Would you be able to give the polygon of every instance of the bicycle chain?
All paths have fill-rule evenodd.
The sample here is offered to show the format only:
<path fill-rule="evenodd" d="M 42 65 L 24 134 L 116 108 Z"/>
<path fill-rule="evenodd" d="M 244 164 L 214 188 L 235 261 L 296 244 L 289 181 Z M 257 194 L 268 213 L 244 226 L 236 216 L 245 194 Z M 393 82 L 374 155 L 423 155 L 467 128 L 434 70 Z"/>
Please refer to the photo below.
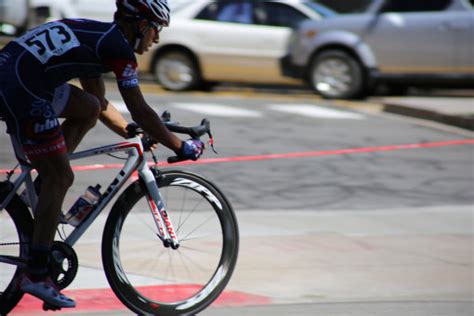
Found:
<path fill-rule="evenodd" d="M 0 243 L 0 246 L 11 246 L 16 245 L 29 244 L 26 242 L 21 242 L 23 243 L 17 242 L 14 242 L 10 243 Z"/>

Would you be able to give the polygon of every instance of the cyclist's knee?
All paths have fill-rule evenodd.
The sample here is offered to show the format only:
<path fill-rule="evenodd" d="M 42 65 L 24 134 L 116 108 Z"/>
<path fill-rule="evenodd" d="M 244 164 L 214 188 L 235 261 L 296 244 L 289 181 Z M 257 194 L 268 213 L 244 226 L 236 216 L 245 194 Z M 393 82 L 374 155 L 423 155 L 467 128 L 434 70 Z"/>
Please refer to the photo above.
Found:
<path fill-rule="evenodd" d="M 87 126 L 91 128 L 95 126 L 98 119 L 102 110 L 101 104 L 98 98 L 93 95 L 86 92 L 82 92 L 81 99 L 82 106 L 83 105 L 87 105 L 82 108 L 84 112 L 83 113 L 83 121 L 86 122 Z"/>
<path fill-rule="evenodd" d="M 102 110 L 102 105 L 99 99 L 93 95 L 82 90 L 76 87 L 72 87 L 71 90 L 69 99 L 66 107 L 60 116 L 74 121 L 81 121 L 81 125 L 89 127 L 93 127 L 96 123 Z"/>
<path fill-rule="evenodd" d="M 66 188 L 70 188 L 74 181 L 74 174 L 70 166 L 69 165 L 67 169 L 66 167 L 63 171 L 62 184 Z"/>
<path fill-rule="evenodd" d="M 34 167 L 36 168 L 42 180 L 46 187 L 54 187 L 54 188 L 67 190 L 72 184 L 74 180 L 74 174 L 67 158 L 67 156 L 59 155 L 60 156 L 47 158 L 39 160 L 32 162 Z"/>
<path fill-rule="evenodd" d="M 100 101 L 97 97 L 90 94 L 88 94 L 89 96 L 90 102 L 89 100 L 90 106 L 90 116 L 96 119 L 98 119 L 100 114 L 102 111 L 102 105 Z"/>
<path fill-rule="evenodd" d="M 98 98 L 94 96 L 90 95 L 88 96 L 90 96 L 88 104 L 88 110 L 89 114 L 87 118 L 88 124 L 89 122 L 89 127 L 91 128 L 95 126 L 102 110 L 102 107 L 100 102 Z"/>
<path fill-rule="evenodd" d="M 50 172 L 46 172 L 40 173 L 43 183 L 47 184 L 47 187 L 50 186 L 55 188 L 67 190 L 72 184 L 74 180 L 74 174 L 70 168 L 59 167 L 55 170 L 51 170 Z"/>

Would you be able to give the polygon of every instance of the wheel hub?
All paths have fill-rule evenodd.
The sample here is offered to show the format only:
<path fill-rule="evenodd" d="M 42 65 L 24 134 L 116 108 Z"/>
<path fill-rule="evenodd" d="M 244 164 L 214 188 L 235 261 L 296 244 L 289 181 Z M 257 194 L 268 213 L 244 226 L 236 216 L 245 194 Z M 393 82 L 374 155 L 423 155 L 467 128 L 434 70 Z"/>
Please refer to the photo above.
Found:
<path fill-rule="evenodd" d="M 315 74 L 315 80 L 316 86 L 320 91 L 324 91 L 330 94 L 340 94 L 344 93 L 350 89 L 350 87 L 347 82 L 350 81 L 350 74 L 349 69 L 345 63 L 338 59 L 328 59 L 317 67 Z"/>

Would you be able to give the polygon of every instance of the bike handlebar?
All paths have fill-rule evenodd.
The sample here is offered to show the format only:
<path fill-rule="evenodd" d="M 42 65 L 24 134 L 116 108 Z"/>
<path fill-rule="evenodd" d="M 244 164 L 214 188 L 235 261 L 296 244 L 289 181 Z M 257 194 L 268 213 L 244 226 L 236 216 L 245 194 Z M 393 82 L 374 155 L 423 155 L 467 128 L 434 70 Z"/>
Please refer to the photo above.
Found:
<path fill-rule="evenodd" d="M 210 139 L 209 143 L 214 152 L 217 153 L 214 148 L 213 143 L 213 139 L 210 128 L 210 121 L 204 117 L 199 125 L 188 127 L 179 125 L 179 123 L 171 121 L 171 117 L 169 112 L 165 111 L 161 117 L 162 121 L 166 128 L 172 132 L 182 134 L 186 134 L 193 138 L 198 139 L 207 133 Z M 146 134 L 138 125 L 134 124 L 130 124 L 127 128 L 130 138 L 139 134 Z M 176 156 L 167 158 L 168 163 L 173 163 L 178 162 L 183 160 Z M 149 150 L 151 146 L 144 146 L 145 150 Z"/>
<path fill-rule="evenodd" d="M 205 134 L 209 134 L 210 132 L 210 122 L 208 119 L 204 118 L 201 122 L 201 124 L 196 126 L 190 127 L 181 126 L 176 124 L 177 123 L 169 122 L 163 122 L 164 124 L 170 131 L 175 133 L 186 134 L 193 138 L 199 138 Z"/>
<path fill-rule="evenodd" d="M 176 123 L 170 121 L 170 113 L 166 110 L 162 115 L 162 120 L 165 125 L 171 132 L 189 135 L 192 138 L 198 139 L 205 134 L 209 134 L 208 135 L 210 139 L 210 143 L 211 147 L 215 153 L 217 153 L 214 148 L 213 143 L 213 139 L 210 128 L 210 122 L 207 118 L 202 119 L 201 124 L 196 126 L 190 127 L 181 126 Z M 168 163 L 174 163 L 179 162 L 184 160 L 177 156 L 172 156 L 167 159 Z"/>

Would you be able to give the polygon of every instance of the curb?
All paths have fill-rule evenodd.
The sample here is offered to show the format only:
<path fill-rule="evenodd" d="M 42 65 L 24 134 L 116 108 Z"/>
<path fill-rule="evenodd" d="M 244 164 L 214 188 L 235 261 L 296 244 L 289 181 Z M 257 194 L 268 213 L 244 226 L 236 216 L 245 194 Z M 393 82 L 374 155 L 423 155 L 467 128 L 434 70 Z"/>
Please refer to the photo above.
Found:
<path fill-rule="evenodd" d="M 407 106 L 391 102 L 386 102 L 388 103 L 383 103 L 383 111 L 386 112 L 428 120 L 435 121 L 441 123 L 458 127 L 469 130 L 474 131 L 474 114 L 452 115 L 446 114 L 434 111 Z"/>

